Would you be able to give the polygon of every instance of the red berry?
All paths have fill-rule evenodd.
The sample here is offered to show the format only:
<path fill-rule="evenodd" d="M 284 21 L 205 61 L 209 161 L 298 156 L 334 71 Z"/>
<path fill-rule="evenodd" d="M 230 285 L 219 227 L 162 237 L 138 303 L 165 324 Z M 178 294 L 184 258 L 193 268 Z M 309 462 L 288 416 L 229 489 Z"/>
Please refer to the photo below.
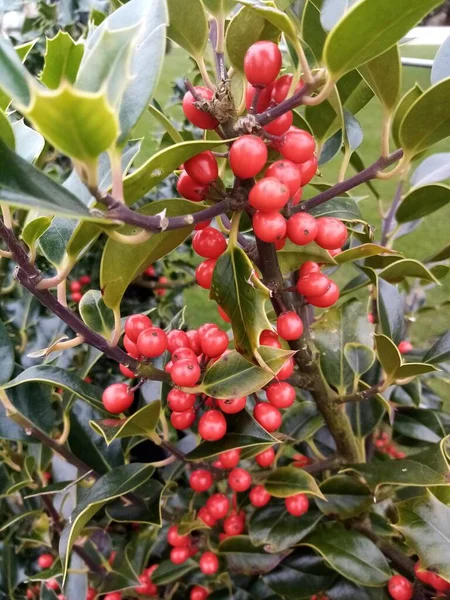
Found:
<path fill-rule="evenodd" d="M 167 362 L 164 368 L 165 372 L 170 373 L 172 373 L 171 372 L 173 365 L 173 361 L 171 360 L 168 362 Z"/>
<path fill-rule="evenodd" d="M 89 587 L 87 591 L 86 598 L 86 600 L 94 600 L 97 595 L 97 592 L 95 588 Z"/>
<path fill-rule="evenodd" d="M 157 296 L 162 297 L 167 294 L 167 289 L 161 288 L 160 289 L 156 289 L 154 290 L 154 294 Z M 160 284 L 165 284 L 169 282 L 168 278 L 164 276 L 160 276 L 158 280 L 159 285 Z"/>
<path fill-rule="evenodd" d="M 178 565 L 186 562 L 190 556 L 190 549 L 186 547 L 173 547 L 170 553 L 170 559 L 172 563 Z"/>
<path fill-rule="evenodd" d="M 388 590 L 391 597 L 395 600 L 411 600 L 413 593 L 413 586 L 410 581 L 401 575 L 395 575 L 391 577 L 388 583 Z"/>
<path fill-rule="evenodd" d="M 205 323 L 199 327 L 198 332 L 200 340 L 208 331 L 209 331 L 213 329 L 217 329 L 219 328 L 217 324 L 213 323 Z"/>
<path fill-rule="evenodd" d="M 197 383 L 201 375 L 201 371 L 197 361 L 192 359 L 183 359 L 174 363 L 170 374 L 173 382 L 180 387 L 192 387 Z"/>
<path fill-rule="evenodd" d="M 78 292 L 73 292 L 71 295 L 71 300 L 76 303 L 79 303 L 81 300 L 83 296 L 82 293 Z"/>
<path fill-rule="evenodd" d="M 169 528 L 167 535 L 167 540 L 170 545 L 176 547 L 188 547 L 190 544 L 190 539 L 189 535 L 180 535 L 178 532 L 178 525 L 174 525 Z"/>
<path fill-rule="evenodd" d="M 295 388 L 288 383 L 284 382 L 280 382 L 276 383 L 273 383 L 269 385 L 266 391 L 267 398 L 270 403 L 277 408 L 287 408 L 291 406 L 294 402 L 296 397 Z"/>
<path fill-rule="evenodd" d="M 153 358 L 161 355 L 166 351 L 168 342 L 166 333 L 161 329 L 157 327 L 151 327 L 140 334 L 136 344 L 140 355 L 150 358 Z"/>
<path fill-rule="evenodd" d="M 316 145 L 313 136 L 306 131 L 294 128 L 291 128 L 291 130 L 284 134 L 281 142 L 275 144 L 277 148 L 283 157 L 297 164 L 303 163 L 311 159 L 314 154 Z"/>
<path fill-rule="evenodd" d="M 272 90 L 272 98 L 276 103 L 280 103 L 285 100 L 289 91 L 292 81 L 292 75 L 286 74 L 278 78 L 273 85 Z M 295 92 L 296 92 L 303 86 L 303 82 L 301 80 L 296 87 Z"/>
<path fill-rule="evenodd" d="M 250 492 L 249 496 L 251 504 L 256 507 L 262 507 L 266 505 L 270 500 L 271 496 L 262 485 L 258 485 L 253 488 Z"/>
<path fill-rule="evenodd" d="M 46 569 L 50 568 L 54 561 L 54 559 L 52 555 L 48 553 L 44 553 L 39 556 L 37 560 L 38 566 L 42 569 Z"/>
<path fill-rule="evenodd" d="M 219 567 L 219 561 L 217 557 L 214 553 L 207 551 L 202 554 L 199 561 L 200 570 L 201 570 L 203 574 L 208 575 L 212 575 L 218 571 Z"/>
<path fill-rule="evenodd" d="M 306 245 L 315 240 L 318 229 L 317 221 L 313 216 L 306 213 L 297 213 L 290 217 L 287 222 L 287 236 L 295 245 Z"/>
<path fill-rule="evenodd" d="M 191 487 L 194 491 L 199 492 L 203 492 L 208 490 L 213 484 L 213 479 L 211 473 L 205 469 L 197 469 L 191 473 L 189 481 Z"/>
<path fill-rule="evenodd" d="M 180 195 L 181 196 L 187 199 L 195 202 L 199 202 L 203 200 L 206 196 L 207 192 L 207 186 L 201 184 L 188 175 L 187 171 L 182 171 L 177 181 L 177 190 Z"/>
<path fill-rule="evenodd" d="M 276 348 L 280 348 L 282 347 L 280 342 L 278 338 L 278 336 L 266 336 L 262 334 L 261 333 L 260 340 L 260 345 L 272 347 Z"/>
<path fill-rule="evenodd" d="M 406 340 L 402 340 L 398 345 L 398 349 L 401 354 L 405 354 L 410 352 L 413 350 L 413 346 L 411 342 Z"/>
<path fill-rule="evenodd" d="M 308 499 L 305 494 L 300 493 L 289 497 L 285 499 L 285 505 L 288 512 L 294 516 L 301 516 L 307 512 L 309 507 L 309 503 Z"/>
<path fill-rule="evenodd" d="M 308 457 L 302 454 L 296 454 L 292 457 L 293 459 L 293 466 L 294 466 L 298 468 L 302 468 L 312 463 L 312 460 Z"/>
<path fill-rule="evenodd" d="M 124 335 L 123 342 L 124 347 L 130 356 L 134 358 L 138 358 L 140 354 L 136 343 L 135 343 L 126 335 Z"/>
<path fill-rule="evenodd" d="M 192 179 L 203 185 L 208 185 L 218 179 L 218 166 L 217 161 L 213 153 L 208 150 L 201 153 L 184 162 L 184 166 L 185 170 Z"/>
<path fill-rule="evenodd" d="M 197 266 L 195 273 L 197 283 L 204 289 L 210 289 L 212 282 L 213 274 L 217 259 L 213 258 L 204 261 Z"/>
<path fill-rule="evenodd" d="M 209 513 L 213 518 L 217 520 L 222 518 L 226 516 L 229 510 L 230 506 L 229 500 L 225 495 L 220 493 L 216 493 L 209 497 L 206 503 L 206 508 Z"/>
<path fill-rule="evenodd" d="M 265 177 L 256 183 L 251 190 L 249 196 L 249 204 L 254 208 L 263 212 L 271 212 L 279 210 L 287 204 L 290 194 L 288 186 L 283 183 L 279 180 L 273 177 Z"/>
<path fill-rule="evenodd" d="M 186 411 L 190 409 L 194 406 L 196 398 L 196 394 L 190 394 L 182 391 L 178 389 L 173 389 L 169 391 L 167 398 L 167 403 L 170 409 L 177 412 L 182 412 Z"/>
<path fill-rule="evenodd" d="M 276 430 L 280 427 L 282 419 L 281 414 L 277 408 L 270 404 L 265 402 L 260 402 L 255 405 L 253 413 L 254 417 L 259 424 L 268 432 L 272 432 Z"/>
<path fill-rule="evenodd" d="M 217 258 L 227 249 L 227 244 L 224 235 L 216 229 L 207 226 L 205 229 L 196 232 L 193 238 L 192 247 L 197 254 L 205 258 Z"/>
<path fill-rule="evenodd" d="M 445 580 L 436 573 L 420 568 L 420 562 L 417 562 L 414 567 L 414 569 L 417 579 L 433 587 L 438 591 L 443 592 L 450 590 L 450 583 Z"/>
<path fill-rule="evenodd" d="M 234 536 L 239 535 L 243 533 L 245 529 L 245 515 L 242 511 L 240 514 L 232 514 L 224 520 L 223 526 L 224 532 L 230 536 Z"/>
<path fill-rule="evenodd" d="M 154 277 L 156 273 L 153 265 L 151 265 L 145 269 L 144 274 L 148 276 L 149 277 Z"/>
<path fill-rule="evenodd" d="M 304 186 L 308 184 L 312 179 L 316 173 L 318 168 L 318 163 L 317 159 L 314 154 L 310 159 L 302 163 L 298 164 L 298 168 L 301 175 L 302 185 Z"/>
<path fill-rule="evenodd" d="M 91 277 L 88 275 L 84 275 L 79 278 L 79 281 L 82 286 L 89 285 L 91 282 Z"/>
<path fill-rule="evenodd" d="M 287 112 L 275 119 L 264 127 L 265 131 L 270 134 L 280 136 L 288 131 L 292 125 L 293 121 L 293 111 L 287 111 Z"/>
<path fill-rule="evenodd" d="M 340 294 L 339 289 L 335 282 L 330 280 L 330 286 L 327 292 L 321 296 L 313 297 L 305 297 L 308 303 L 314 306 L 322 308 L 328 308 L 334 304 L 335 304 L 338 299 Z"/>
<path fill-rule="evenodd" d="M 127 367 L 121 364 L 120 363 L 119 368 L 120 370 L 123 375 L 131 379 L 135 378 L 135 374 Z"/>
<path fill-rule="evenodd" d="M 220 461 L 223 468 L 230 469 L 234 468 L 239 462 L 241 453 L 241 449 L 231 449 L 220 454 Z"/>
<path fill-rule="evenodd" d="M 245 408 L 246 404 L 246 396 L 242 397 L 225 399 L 219 399 L 218 402 L 219 407 L 224 413 L 229 414 L 234 414 L 239 412 Z"/>
<path fill-rule="evenodd" d="M 170 418 L 171 423 L 174 428 L 178 430 L 184 430 L 189 428 L 195 422 L 196 418 L 196 411 L 192 408 L 186 411 L 178 412 L 172 412 Z"/>
<path fill-rule="evenodd" d="M 55 579 L 51 579 L 46 582 L 46 587 L 55 591 L 58 591 L 60 588 L 60 586 L 57 580 Z"/>
<path fill-rule="evenodd" d="M 276 378 L 281 381 L 282 380 L 284 380 L 288 378 L 292 375 L 294 368 L 294 360 L 291 356 L 285 363 L 278 373 Z"/>
<path fill-rule="evenodd" d="M 231 323 L 231 319 L 228 316 L 224 310 L 221 306 L 217 306 L 219 314 L 224 321 L 228 323 Z"/>
<path fill-rule="evenodd" d="M 72 281 L 70 284 L 69 288 L 71 292 L 81 292 L 82 286 L 80 282 L 78 281 Z"/>
<path fill-rule="evenodd" d="M 181 330 L 174 329 L 167 334 L 167 348 L 170 353 L 174 353 L 177 349 L 181 348 L 185 348 L 189 346 L 189 340 L 186 333 Z"/>
<path fill-rule="evenodd" d="M 297 291 L 301 294 L 308 297 L 314 297 L 321 296 L 329 290 L 331 281 L 327 276 L 319 272 L 311 273 L 304 276 L 299 279 L 296 286 Z"/>
<path fill-rule="evenodd" d="M 270 447 L 255 456 L 255 459 L 258 465 L 263 468 L 266 468 L 272 465 L 275 459 L 275 453 L 274 448 Z"/>
<path fill-rule="evenodd" d="M 122 594 L 119 592 L 112 592 L 114 593 L 109 593 L 105 595 L 102 599 L 103 600 L 121 600 L 122 598 Z"/>
<path fill-rule="evenodd" d="M 138 594 L 146 596 L 154 596 L 157 592 L 157 587 L 152 583 L 147 575 L 143 572 L 138 578 L 141 584 L 141 585 L 136 587 L 135 590 Z"/>
<path fill-rule="evenodd" d="M 102 401 L 105 408 L 108 412 L 115 414 L 121 413 L 128 409 L 132 405 L 134 398 L 134 394 L 128 390 L 127 384 L 123 383 L 116 383 L 107 387 L 102 394 Z"/>
<path fill-rule="evenodd" d="M 207 221 L 202 221 L 196 224 L 194 228 L 194 230 L 198 231 L 204 229 L 210 225 L 211 221 L 212 220 L 205 220 Z"/>
<path fill-rule="evenodd" d="M 341 248 L 345 243 L 348 237 L 347 229 L 343 222 L 333 217 L 321 217 L 317 219 L 318 230 L 315 241 L 320 247 L 331 250 Z"/>
<path fill-rule="evenodd" d="M 191 590 L 190 595 L 190 600 L 206 600 L 206 599 L 209 595 L 209 590 L 201 586 L 200 586 L 195 585 Z"/>
<path fill-rule="evenodd" d="M 260 344 L 264 345 L 268 345 L 264 343 L 266 342 L 273 341 L 279 341 L 277 333 L 271 330 L 263 330 L 260 335 Z"/>
<path fill-rule="evenodd" d="M 282 250 L 284 247 L 286 243 L 286 237 L 284 237 L 284 238 L 280 240 L 276 240 L 274 243 L 274 245 L 277 251 Z"/>
<path fill-rule="evenodd" d="M 282 339 L 287 340 L 296 340 L 300 338 L 303 333 L 303 323 L 300 317 L 293 311 L 289 311 L 280 315 L 277 320 L 277 330 L 278 334 Z"/>
<path fill-rule="evenodd" d="M 229 341 L 227 334 L 223 331 L 218 328 L 216 329 L 211 329 L 205 334 L 201 337 L 200 341 L 203 354 L 211 358 L 217 357 L 223 354 L 228 347 Z"/>
<path fill-rule="evenodd" d="M 286 235 L 287 228 L 286 219 L 277 211 L 268 212 L 256 211 L 252 219 L 252 224 L 256 237 L 265 242 L 272 243 L 284 239 Z"/>
<path fill-rule="evenodd" d="M 271 101 L 272 87 L 271 85 L 261 88 L 258 98 L 256 106 L 256 114 L 264 111 L 268 108 Z M 255 92 L 257 88 L 253 87 L 251 84 L 247 84 L 246 91 L 246 109 L 249 111 L 252 105 Z"/>
<path fill-rule="evenodd" d="M 228 483 L 231 488 L 232 489 L 237 492 L 242 492 L 247 490 L 251 486 L 252 480 L 251 474 L 245 469 L 237 467 L 233 469 L 229 474 L 228 479 Z"/>
<path fill-rule="evenodd" d="M 211 527 L 215 526 L 216 520 L 209 512 L 206 508 L 207 507 L 202 507 L 198 512 L 197 517 L 201 520 L 207 525 Z"/>
<path fill-rule="evenodd" d="M 300 267 L 299 272 L 299 277 L 301 278 L 312 273 L 319 273 L 320 271 L 320 265 L 315 262 L 311 261 L 307 261 Z"/>
<path fill-rule="evenodd" d="M 201 353 L 200 337 L 197 330 L 188 330 L 187 332 L 187 336 L 189 341 L 189 346 L 198 357 Z"/>
<path fill-rule="evenodd" d="M 203 414 L 198 423 L 198 431 L 200 436 L 207 441 L 216 441 L 220 439 L 225 435 L 227 428 L 227 423 L 222 413 L 217 410 L 208 410 Z"/>
<path fill-rule="evenodd" d="M 141 314 L 136 314 L 127 318 L 125 324 L 125 334 L 131 342 L 136 343 L 139 336 L 142 332 L 152 327 L 153 323 L 148 316 Z"/>
<path fill-rule="evenodd" d="M 172 354 L 171 359 L 172 357 L 172 362 L 176 362 L 183 359 L 197 359 L 196 355 L 193 350 L 189 347 L 178 347 Z"/>
<path fill-rule="evenodd" d="M 270 165 L 265 173 L 265 177 L 273 177 L 279 180 L 289 188 L 290 195 L 293 196 L 298 190 L 302 184 L 302 181 L 300 173 L 299 166 L 288 160 L 279 160 Z"/>
<path fill-rule="evenodd" d="M 200 109 L 195 106 L 196 101 L 189 90 L 184 96 L 182 104 L 183 111 L 187 119 L 194 125 L 202 129 L 214 129 L 218 124 L 217 119 L 209 113 Z M 210 101 L 213 96 L 213 91 L 201 86 L 196 86 L 194 90 L 200 94 L 204 100 Z"/>
<path fill-rule="evenodd" d="M 267 161 L 268 155 L 268 151 L 266 146 L 262 139 L 253 135 L 244 135 L 237 139 L 232 145 L 229 152 L 229 162 L 231 169 L 236 176 L 242 179 L 248 179 L 257 175 L 264 167 Z"/>
<path fill-rule="evenodd" d="M 270 41 L 261 40 L 255 43 L 247 50 L 244 59 L 244 71 L 247 79 L 253 86 L 265 86 L 273 82 L 278 75 L 282 65 L 282 56 L 281 52 L 276 44 Z"/>

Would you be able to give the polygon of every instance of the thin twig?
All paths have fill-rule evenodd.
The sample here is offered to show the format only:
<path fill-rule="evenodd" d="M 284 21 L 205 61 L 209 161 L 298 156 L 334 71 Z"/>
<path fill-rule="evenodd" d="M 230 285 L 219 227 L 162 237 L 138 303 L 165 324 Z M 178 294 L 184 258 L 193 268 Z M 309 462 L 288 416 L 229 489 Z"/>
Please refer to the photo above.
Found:
<path fill-rule="evenodd" d="M 369 399 L 379 393 L 383 386 L 385 382 L 381 381 L 367 389 L 357 393 L 344 396 L 340 397 L 339 400 L 340 403 L 345 403 L 360 402 Z"/>

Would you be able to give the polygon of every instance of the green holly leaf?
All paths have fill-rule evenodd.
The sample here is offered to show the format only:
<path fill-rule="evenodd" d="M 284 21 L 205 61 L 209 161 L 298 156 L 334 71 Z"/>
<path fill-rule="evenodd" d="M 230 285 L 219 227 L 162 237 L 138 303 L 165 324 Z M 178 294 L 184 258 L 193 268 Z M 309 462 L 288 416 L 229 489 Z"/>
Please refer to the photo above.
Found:
<path fill-rule="evenodd" d="M 258 548 L 253 545 L 249 537 L 244 535 L 239 535 L 226 539 L 220 543 L 219 549 L 221 557 L 223 556 L 227 564 L 227 568 L 232 572 L 247 575 L 252 575 L 263 574 L 272 571 L 285 557 L 286 553 L 266 553 L 262 548 Z"/>
<path fill-rule="evenodd" d="M 371 368 L 375 360 L 375 354 L 371 348 L 359 343 L 351 342 L 344 345 L 344 355 L 346 360 L 357 379 Z"/>
<path fill-rule="evenodd" d="M 103 437 L 108 446 L 117 439 L 125 438 L 135 436 L 149 437 L 154 431 L 159 420 L 161 409 L 161 401 L 155 401 L 143 407 L 128 418 L 122 419 L 104 419 L 97 421 L 90 421 L 90 425 L 94 431 Z"/>
<path fill-rule="evenodd" d="M 396 220 L 400 223 L 405 223 L 419 219 L 429 215 L 450 203 L 450 187 L 443 184 L 432 184 L 413 189 L 405 196 L 396 213 Z"/>
<path fill-rule="evenodd" d="M 0 375 L 0 385 L 7 383 L 13 374 L 15 358 L 13 345 L 5 325 L 0 320 L 0 363 L 2 367 Z"/>
<path fill-rule="evenodd" d="M 106 506 L 105 511 L 108 517 L 115 521 L 123 523 L 143 523 L 162 527 L 162 521 L 161 506 L 163 494 L 165 487 L 158 481 L 154 479 L 150 479 L 134 491 L 134 495 L 138 496 L 132 506 L 120 498 L 113 501 Z"/>
<path fill-rule="evenodd" d="M 298 33 L 295 27 L 292 19 L 290 19 L 286 13 L 274 6 L 260 4 L 257 0 L 239 0 L 240 3 L 261 15 L 276 28 L 284 33 L 290 41 L 294 44 L 298 43 Z"/>
<path fill-rule="evenodd" d="M 342 474 L 333 476 L 324 481 L 320 486 L 320 490 L 324 494 L 326 501 L 319 499 L 316 500 L 317 507 L 326 515 L 332 517 L 338 516 L 341 519 L 347 519 L 352 518 L 362 513 L 369 511 L 373 503 L 373 495 L 368 487 L 363 483 L 354 477 Z"/>
<path fill-rule="evenodd" d="M 312 208 L 308 212 L 314 216 L 319 217 L 323 216 L 332 217 L 346 221 L 358 221 L 362 220 L 362 214 L 356 201 L 351 198 L 341 197 L 337 197 L 319 206 Z"/>
<path fill-rule="evenodd" d="M 312 475 L 301 469 L 291 466 L 279 468 L 270 473 L 264 484 L 264 486 L 271 495 L 280 498 L 286 498 L 301 493 L 309 494 L 325 499 Z"/>
<path fill-rule="evenodd" d="M 304 262 L 309 261 L 318 262 L 328 264 L 336 264 L 336 261 L 330 255 L 328 251 L 317 246 L 314 242 L 304 246 L 298 246 L 287 240 L 285 245 L 281 250 L 277 252 L 278 261 L 282 272 L 285 275 L 298 269 Z"/>
<path fill-rule="evenodd" d="M 235 0 L 203 0 L 203 3 L 209 12 L 215 16 L 225 16 L 229 14 L 235 6 Z"/>
<path fill-rule="evenodd" d="M 31 88 L 33 84 L 33 80 L 31 76 L 23 65 L 21 59 L 15 49 L 8 40 L 2 37 L 0 40 L 0 77 L 2 93 L 2 104 L 1 108 L 5 111 L 8 106 L 10 97 L 24 108 L 30 104 L 32 95 Z"/>
<path fill-rule="evenodd" d="M 152 574 L 152 582 L 158 586 L 166 585 L 175 581 L 180 581 L 185 575 L 198 568 L 198 563 L 190 558 L 180 565 L 176 565 L 169 560 L 164 560 L 159 564 L 157 569 Z"/>
<path fill-rule="evenodd" d="M 407 409 L 406 408 L 396 415 L 394 424 L 395 432 L 410 439 L 433 444 L 439 443 L 441 439 L 445 436 L 445 432 L 437 414 L 431 410 L 417 409 L 413 408 Z"/>
<path fill-rule="evenodd" d="M 324 423 L 321 413 L 318 411 L 316 403 L 311 401 L 295 402 L 290 408 L 284 411 L 282 423 L 280 428 L 280 432 L 294 439 L 298 442 L 304 441 L 312 437 L 316 431 L 322 427 Z"/>
<path fill-rule="evenodd" d="M 188 4 L 182 0 L 168 0 L 169 20 L 169 26 L 167 30 L 167 36 L 194 57 L 202 57 L 207 44 L 209 31 L 207 17 L 201 0 L 191 0 Z"/>
<path fill-rule="evenodd" d="M 391 130 L 392 136 L 396 146 L 400 148 L 401 144 L 399 135 L 400 131 L 400 127 L 404 117 L 414 103 L 423 93 L 423 91 L 417 82 L 413 87 L 405 93 L 400 100 L 397 106 L 392 119 Z"/>
<path fill-rule="evenodd" d="M 390 382 L 394 380 L 398 371 L 402 364 L 402 358 L 398 349 L 392 340 L 385 335 L 381 334 L 374 335 L 376 347 L 377 356 L 382 366 L 386 376 L 386 381 Z"/>
<path fill-rule="evenodd" d="M 400 96 L 401 88 L 401 67 L 400 52 L 398 44 L 393 46 L 369 62 L 359 68 L 360 72 L 389 113 L 393 111 L 397 104 Z"/>
<path fill-rule="evenodd" d="M 46 38 L 46 48 L 44 66 L 40 79 L 43 84 L 49 89 L 57 89 L 64 80 L 74 84 L 84 52 L 84 44 L 73 40 L 69 33 L 61 30 L 51 39 Z"/>
<path fill-rule="evenodd" d="M 450 333 L 448 332 L 440 337 L 431 348 L 427 351 L 422 360 L 425 363 L 429 363 L 434 364 L 446 361 L 450 358 Z"/>
<path fill-rule="evenodd" d="M 53 218 L 51 217 L 37 217 L 27 223 L 24 227 L 22 231 L 22 239 L 30 248 L 34 248 L 37 241 L 47 230 L 50 226 L 52 222 Z"/>
<path fill-rule="evenodd" d="M 321 11 L 311 2 L 307 2 L 304 9 L 301 27 L 301 37 L 311 50 L 316 60 L 316 64 L 320 64 L 322 59 L 323 49 L 326 38 L 326 33 L 321 22 Z"/>
<path fill-rule="evenodd" d="M 373 256 L 386 255 L 396 255 L 400 254 L 396 250 L 389 249 L 374 243 L 366 243 L 348 249 L 343 251 L 335 257 L 335 261 L 339 264 L 361 260 Z"/>
<path fill-rule="evenodd" d="M 108 340 L 114 328 L 114 312 L 105 305 L 101 292 L 97 290 L 90 290 L 84 294 L 79 304 L 79 309 L 80 315 L 86 325 L 94 331 L 100 334 Z"/>

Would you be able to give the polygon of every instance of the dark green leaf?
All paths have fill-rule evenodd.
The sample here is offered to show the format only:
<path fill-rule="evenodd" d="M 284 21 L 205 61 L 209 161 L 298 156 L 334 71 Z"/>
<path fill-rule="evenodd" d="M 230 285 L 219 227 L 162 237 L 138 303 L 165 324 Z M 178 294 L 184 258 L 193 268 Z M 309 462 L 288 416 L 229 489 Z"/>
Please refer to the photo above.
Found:
<path fill-rule="evenodd" d="M 167 30 L 167 36 L 189 53 L 192 57 L 201 57 L 205 49 L 208 39 L 208 23 L 204 8 L 201 0 L 193 0 L 188 3 L 183 0 L 168 0 L 169 18 L 170 25 Z"/>
<path fill-rule="evenodd" d="M 2 365 L 0 375 L 0 385 L 4 385 L 12 376 L 14 368 L 14 349 L 7 330 L 4 324 L 0 320 L 0 364 Z"/>
<path fill-rule="evenodd" d="M 285 498 L 300 493 L 310 494 L 325 499 L 319 488 L 314 478 L 310 474 L 303 470 L 292 466 L 287 467 L 281 467 L 270 473 L 264 485 L 264 486 L 271 495 L 280 498 Z"/>
<path fill-rule="evenodd" d="M 450 187 L 442 184 L 433 184 L 411 190 L 404 198 L 395 215 L 396 220 L 400 223 L 410 222 L 428 215 L 447 205 L 450 201 Z"/>
<path fill-rule="evenodd" d="M 289 436 L 299 442 L 309 439 L 324 423 L 322 415 L 319 412 L 315 403 L 311 401 L 303 401 L 295 404 L 284 412 L 283 419 L 280 432 Z"/>
<path fill-rule="evenodd" d="M 90 425 L 98 434 L 103 436 L 108 446 L 116 440 L 136 435 L 146 437 L 153 433 L 160 417 L 161 405 L 161 401 L 155 401 L 143 407 L 128 418 L 122 419 L 104 419 L 100 421 L 91 421 Z"/>
<path fill-rule="evenodd" d="M 403 411 L 395 416 L 395 432 L 408 438 L 432 444 L 439 443 L 441 439 L 446 435 L 437 416 L 433 411 L 429 410 L 413 409 Z"/>
<path fill-rule="evenodd" d="M 255 547 L 248 536 L 241 535 L 229 538 L 222 541 L 219 547 L 220 554 L 225 558 L 228 569 L 233 572 L 248 575 L 261 574 L 266 573 L 274 569 L 281 561 L 286 554 L 280 553 L 274 553 L 268 554 L 263 549 Z"/>
<path fill-rule="evenodd" d="M 356 377 L 358 378 L 369 370 L 375 361 L 375 355 L 372 348 L 359 343 L 351 342 L 344 345 L 344 355 L 346 360 Z"/>
<path fill-rule="evenodd" d="M 422 362 L 435 364 L 446 361 L 450 358 L 450 332 L 447 332 L 435 342 L 431 348 L 427 351 L 422 360 Z"/>
<path fill-rule="evenodd" d="M 31 77 L 23 65 L 21 60 L 18 54 L 9 41 L 8 42 L 3 36 L 0 40 L 0 73 L 1 89 L 7 94 L 24 107 L 28 106 L 31 100 Z"/>
<path fill-rule="evenodd" d="M 362 219 L 362 215 L 356 201 L 352 198 L 340 197 L 336 197 L 331 200 L 308 211 L 308 212 L 316 217 L 326 216 L 344 220 L 347 221 L 360 220 Z"/>
<path fill-rule="evenodd" d="M 402 121 L 406 114 L 414 103 L 414 102 L 424 93 L 417 82 L 413 87 L 405 93 L 401 99 L 397 107 L 392 120 L 391 131 L 396 147 L 400 147 L 401 146 L 399 134 Z"/>
<path fill-rule="evenodd" d="M 396 286 L 392 285 L 383 279 L 379 279 L 377 283 L 377 308 L 382 332 L 397 344 L 404 339 L 405 331 L 404 304 L 403 300 Z"/>
<path fill-rule="evenodd" d="M 115 500 L 108 505 L 105 510 L 108 517 L 117 522 L 130 523 L 142 523 L 155 525 L 161 527 L 162 523 L 161 506 L 162 495 L 164 491 L 164 487 L 158 480 L 151 479 L 135 490 L 134 495 L 136 499 L 130 507 L 129 502 L 124 502 L 120 499 Z"/>
<path fill-rule="evenodd" d="M 402 359 L 397 347 L 392 340 L 385 335 L 379 334 L 374 336 L 376 344 L 376 350 L 378 358 L 385 372 L 386 378 L 387 381 L 391 382 L 395 377 L 402 364 Z"/>
<path fill-rule="evenodd" d="M 7 394 L 8 398 L 16 411 L 32 423 L 38 429 L 48 434 L 52 431 L 55 419 L 55 415 L 51 405 L 51 400 L 50 389 L 46 386 L 34 383 L 27 383 L 11 389 Z M 11 417 L 6 416 L 4 407 L 0 404 L 0 438 L 31 442 L 30 436 L 25 429 L 14 421 Z"/>
<path fill-rule="evenodd" d="M 287 240 L 285 245 L 281 250 L 277 252 L 278 261 L 283 274 L 288 274 L 297 269 L 305 262 L 310 260 L 314 262 L 319 262 L 327 264 L 336 264 L 336 262 L 330 255 L 328 251 L 317 246 L 314 242 L 309 244 L 306 246 L 298 246 Z"/>
<path fill-rule="evenodd" d="M 438 282 L 433 275 L 423 264 L 416 260 L 410 259 L 403 259 L 392 263 L 386 267 L 378 274 L 380 278 L 390 281 L 396 281 L 408 277 L 413 277 L 436 283 Z"/>
<path fill-rule="evenodd" d="M 389 113 L 393 111 L 399 100 L 401 88 L 401 66 L 399 46 L 395 45 L 380 55 L 360 67 L 360 72 Z"/>
<path fill-rule="evenodd" d="M 169 560 L 162 561 L 152 575 L 152 582 L 159 586 L 168 584 L 174 581 L 179 581 L 186 575 L 198 567 L 198 563 L 189 558 L 187 561 L 180 565 L 176 565 Z"/>
<path fill-rule="evenodd" d="M 326 501 L 319 499 L 316 500 L 317 507 L 326 515 L 332 517 L 338 516 L 341 519 L 349 519 L 369 510 L 373 503 L 373 495 L 367 486 L 354 477 L 343 475 L 335 475 L 323 482 L 320 486 L 321 492 L 325 495 Z"/>
<path fill-rule="evenodd" d="M 317 7 L 311 2 L 307 2 L 303 12 L 302 25 L 302 38 L 312 51 L 316 60 L 316 64 L 320 64 L 322 59 L 323 49 L 326 38 L 326 33 L 324 30 L 323 21 L 321 24 L 321 14 Z"/>
<path fill-rule="evenodd" d="M 101 292 L 96 290 L 90 290 L 84 294 L 79 304 L 79 309 L 80 315 L 86 325 L 91 329 L 109 340 L 110 335 L 114 328 L 114 312 L 105 305 Z"/>
<path fill-rule="evenodd" d="M 345 147 L 348 147 L 351 153 L 357 150 L 363 141 L 363 131 L 357 119 L 348 111 L 344 109 L 345 141 Z"/>

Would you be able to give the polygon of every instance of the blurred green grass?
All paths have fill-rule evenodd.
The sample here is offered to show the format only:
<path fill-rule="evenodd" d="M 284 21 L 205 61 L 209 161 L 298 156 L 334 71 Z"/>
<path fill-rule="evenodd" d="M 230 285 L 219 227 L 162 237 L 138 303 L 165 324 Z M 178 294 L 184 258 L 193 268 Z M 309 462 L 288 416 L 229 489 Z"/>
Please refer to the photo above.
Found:
<path fill-rule="evenodd" d="M 395 247 L 407 257 L 423 260 L 449 243 L 450 206 L 427 217 L 413 233 L 396 241 Z M 364 139 L 359 151 L 364 163 L 368 165 L 375 161 L 379 156 L 382 110 L 379 102 L 374 98 L 357 116 L 364 133 Z M 190 327 L 197 327 L 206 320 L 221 323 L 215 303 L 208 299 L 208 292 L 197 287 L 185 290 L 185 301 L 187 305 L 186 319 Z M 419 319 L 411 324 L 410 337 L 414 344 L 419 345 L 448 329 L 448 323 L 450 319 L 450 307 L 442 307 L 437 312 L 433 311 L 422 313 Z M 375 227 L 375 238 L 380 238 L 380 219 L 375 198 L 367 186 L 362 186 L 355 191 L 355 195 L 365 196 L 360 205 L 364 218 Z M 404 92 L 413 87 L 416 82 L 425 90 L 430 84 L 430 68 L 404 67 L 402 86 Z M 450 275 L 442 281 L 442 286 L 436 286 L 426 292 L 426 305 L 436 306 L 450 297 Z M 402 46 L 402 55 L 406 57 L 423 58 L 434 58 L 437 50 L 436 46 Z M 396 181 L 376 181 L 376 186 L 385 209 L 392 201 L 396 188 Z M 324 181 L 335 182 L 339 167 L 339 156 L 329 164 L 322 171 Z M 450 140 L 433 147 L 432 153 L 450 151 Z M 344 267 L 338 280 L 349 280 L 355 273 L 352 268 Z M 412 173 L 416 165 L 412 165 Z M 351 175 L 351 167 L 347 175 Z"/>

